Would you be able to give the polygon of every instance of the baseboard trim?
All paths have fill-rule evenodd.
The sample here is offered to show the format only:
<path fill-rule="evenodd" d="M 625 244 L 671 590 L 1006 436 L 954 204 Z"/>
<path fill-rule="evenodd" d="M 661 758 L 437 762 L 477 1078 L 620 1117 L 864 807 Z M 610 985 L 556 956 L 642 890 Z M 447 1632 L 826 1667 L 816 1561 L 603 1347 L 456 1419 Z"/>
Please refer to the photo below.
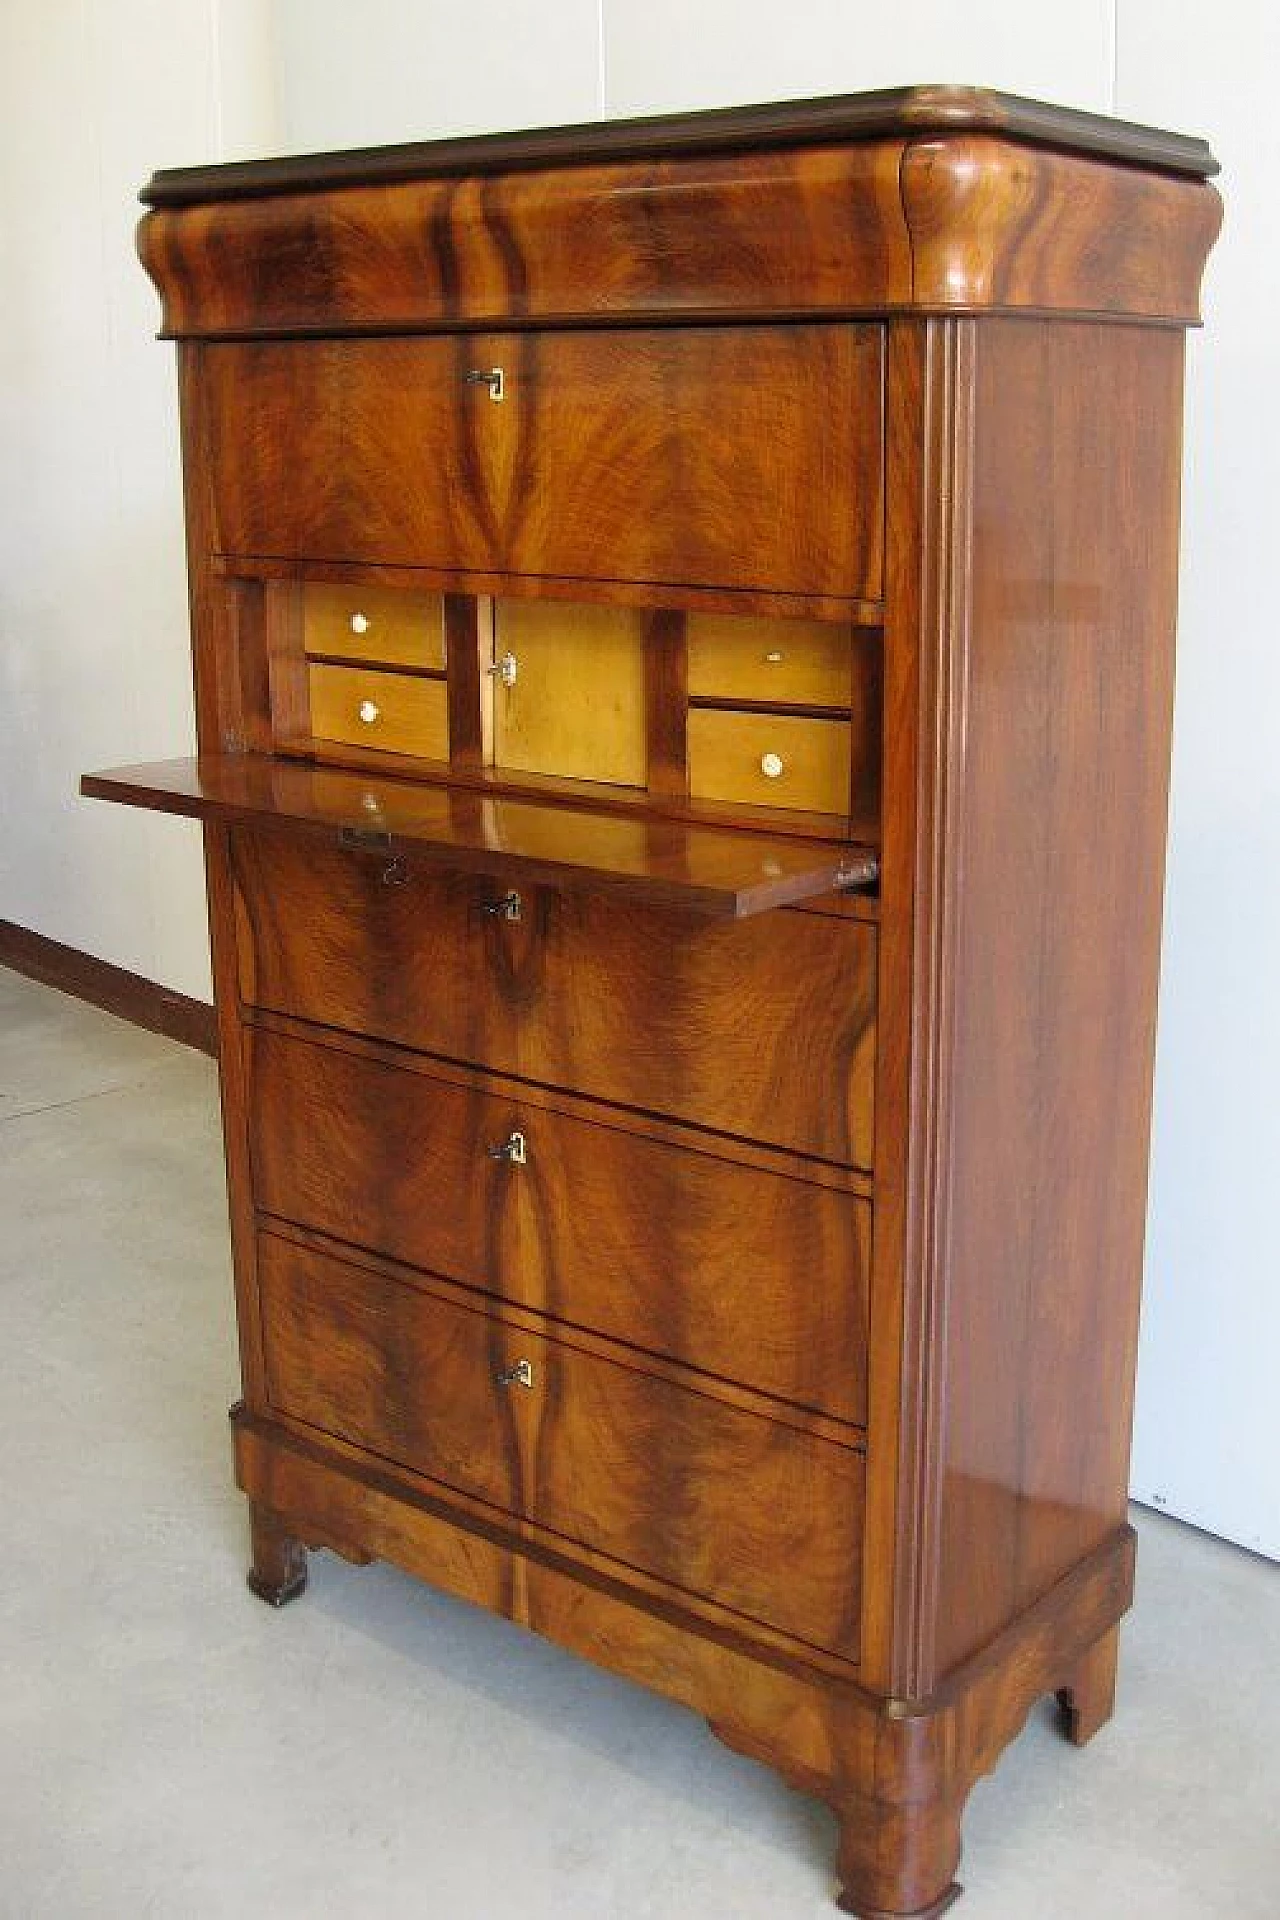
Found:
<path fill-rule="evenodd" d="M 216 1055 L 216 1026 L 213 1005 L 167 988 L 140 975 L 11 922 L 0 919 L 0 965 L 94 1005 L 127 1021 L 210 1055 Z"/>

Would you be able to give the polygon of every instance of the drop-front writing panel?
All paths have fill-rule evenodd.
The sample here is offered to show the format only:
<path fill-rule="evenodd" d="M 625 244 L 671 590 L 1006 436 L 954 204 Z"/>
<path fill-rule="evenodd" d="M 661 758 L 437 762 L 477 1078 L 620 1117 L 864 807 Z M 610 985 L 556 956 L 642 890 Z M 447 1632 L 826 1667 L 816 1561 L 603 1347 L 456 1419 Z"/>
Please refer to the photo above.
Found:
<path fill-rule="evenodd" d="M 882 543 L 883 329 L 869 325 L 844 325 L 223 344 L 206 348 L 204 384 L 218 548 L 226 555 L 366 562 L 477 572 L 721 586 L 875 600 L 880 593 Z"/>

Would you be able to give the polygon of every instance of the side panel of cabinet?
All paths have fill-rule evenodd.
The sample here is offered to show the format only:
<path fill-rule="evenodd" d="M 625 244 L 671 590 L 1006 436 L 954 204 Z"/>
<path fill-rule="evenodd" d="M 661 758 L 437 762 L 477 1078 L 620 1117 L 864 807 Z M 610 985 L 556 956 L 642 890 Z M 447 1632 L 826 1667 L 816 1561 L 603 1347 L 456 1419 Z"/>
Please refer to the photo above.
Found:
<path fill-rule="evenodd" d="M 1183 342 L 1180 333 L 1131 327 L 991 320 L 973 326 L 971 451 L 966 461 L 968 580 L 944 637 L 966 722 L 945 756 L 936 850 L 952 899 L 944 936 L 936 1169 L 929 1236 L 941 1304 L 933 1406 L 940 1443 L 926 1482 L 924 1562 L 937 1572 L 933 1633 L 923 1678 L 944 1673 L 988 1640 L 1124 1523 L 1143 1240 L 1164 860 L 1176 604 Z"/>

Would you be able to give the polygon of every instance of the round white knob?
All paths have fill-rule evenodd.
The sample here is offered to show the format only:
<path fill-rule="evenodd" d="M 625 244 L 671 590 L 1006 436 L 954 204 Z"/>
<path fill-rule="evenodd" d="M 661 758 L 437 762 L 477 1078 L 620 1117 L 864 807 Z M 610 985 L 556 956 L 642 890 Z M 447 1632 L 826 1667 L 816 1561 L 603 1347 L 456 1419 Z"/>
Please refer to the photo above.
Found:
<path fill-rule="evenodd" d="M 782 651 L 778 650 L 771 650 L 764 655 L 766 663 L 773 664 L 778 664 L 782 663 L 784 657 Z"/>
<path fill-rule="evenodd" d="M 775 779 L 780 778 L 784 770 L 784 763 L 782 757 L 774 752 L 767 752 L 762 756 L 760 764 L 762 773 L 769 779 Z"/>
<path fill-rule="evenodd" d="M 379 719 L 380 711 L 378 704 L 370 699 L 366 699 L 361 702 L 358 711 L 358 716 L 361 722 L 367 725 L 372 725 Z"/>
<path fill-rule="evenodd" d="M 363 612 L 357 611 L 350 616 L 350 630 L 357 635 L 363 635 L 368 631 L 370 623 L 368 618 Z"/>

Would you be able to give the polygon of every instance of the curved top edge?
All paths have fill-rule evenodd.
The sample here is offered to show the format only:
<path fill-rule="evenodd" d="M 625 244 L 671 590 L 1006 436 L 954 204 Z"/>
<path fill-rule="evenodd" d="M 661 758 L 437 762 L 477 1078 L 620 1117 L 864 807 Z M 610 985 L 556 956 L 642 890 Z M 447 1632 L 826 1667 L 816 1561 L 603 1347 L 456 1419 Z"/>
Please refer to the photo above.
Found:
<path fill-rule="evenodd" d="M 448 175 L 508 172 L 546 167 L 664 158 L 740 150 L 978 131 L 1143 168 L 1204 179 L 1218 172 L 1219 166 L 1206 141 L 1102 115 L 975 87 L 932 84 L 792 101 L 450 138 L 375 148 L 158 170 L 138 197 L 149 207 L 170 207 L 330 188 L 376 185 Z"/>

